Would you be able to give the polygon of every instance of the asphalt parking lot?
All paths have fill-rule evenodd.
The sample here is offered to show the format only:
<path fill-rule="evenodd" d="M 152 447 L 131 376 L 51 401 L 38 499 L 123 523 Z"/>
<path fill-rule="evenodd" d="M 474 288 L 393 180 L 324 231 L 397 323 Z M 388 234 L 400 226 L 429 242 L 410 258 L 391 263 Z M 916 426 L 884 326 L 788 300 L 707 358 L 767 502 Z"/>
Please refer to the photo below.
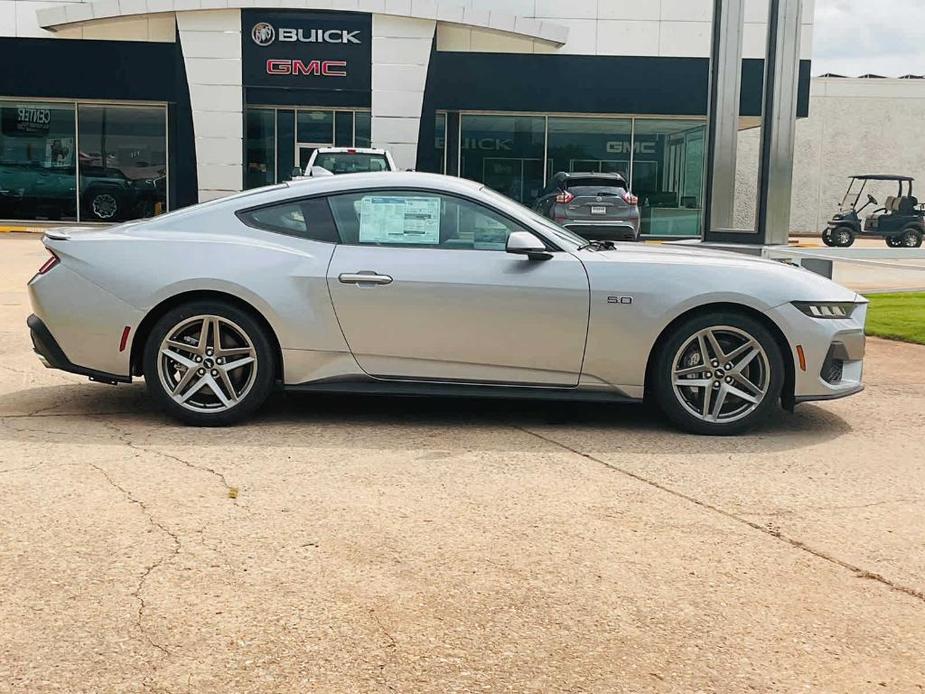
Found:
<path fill-rule="evenodd" d="M 42 368 L 27 341 L 25 283 L 46 256 L 36 237 L 7 237 L 0 247 L 0 691 L 136 692 L 416 691 L 924 691 L 925 679 L 925 347 L 870 340 L 865 393 L 847 400 L 800 407 L 756 433 L 735 439 L 699 438 L 676 433 L 641 407 L 465 401 L 276 396 L 257 422 L 231 429 L 196 430 L 175 425 L 149 406 L 142 384 L 112 387 Z"/>

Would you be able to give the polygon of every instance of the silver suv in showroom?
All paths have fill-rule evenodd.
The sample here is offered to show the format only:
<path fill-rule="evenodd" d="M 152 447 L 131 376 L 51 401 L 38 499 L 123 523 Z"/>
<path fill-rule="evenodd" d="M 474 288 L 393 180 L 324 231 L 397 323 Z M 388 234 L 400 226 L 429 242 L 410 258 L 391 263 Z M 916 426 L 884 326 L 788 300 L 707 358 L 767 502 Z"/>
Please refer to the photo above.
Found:
<path fill-rule="evenodd" d="M 582 237 L 588 240 L 607 241 L 639 241 L 640 219 L 637 196 L 631 193 L 623 175 L 618 173 L 572 173 L 560 172 L 553 176 L 533 207 L 536 211 Z"/>

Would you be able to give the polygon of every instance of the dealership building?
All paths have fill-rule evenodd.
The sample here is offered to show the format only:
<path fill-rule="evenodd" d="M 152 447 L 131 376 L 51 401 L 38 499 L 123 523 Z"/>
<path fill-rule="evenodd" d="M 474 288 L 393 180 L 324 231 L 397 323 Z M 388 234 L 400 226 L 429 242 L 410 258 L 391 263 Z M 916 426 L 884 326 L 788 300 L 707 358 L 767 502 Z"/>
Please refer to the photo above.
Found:
<path fill-rule="evenodd" d="M 643 233 L 655 236 L 697 236 L 702 230 L 713 0 L 567 0 L 97 0 L 70 2 L 0 0 L 0 113 L 0 219 L 110 222 L 155 214 L 246 189 L 286 181 L 317 147 L 333 145 L 388 148 L 400 167 L 464 176 L 530 205 L 551 175 L 560 171 L 621 172 L 639 198 Z M 757 126 L 761 113 L 768 0 L 747 0 L 743 41 L 740 128 Z M 804 0 L 798 114 L 805 118 L 809 105 L 812 1 Z"/>

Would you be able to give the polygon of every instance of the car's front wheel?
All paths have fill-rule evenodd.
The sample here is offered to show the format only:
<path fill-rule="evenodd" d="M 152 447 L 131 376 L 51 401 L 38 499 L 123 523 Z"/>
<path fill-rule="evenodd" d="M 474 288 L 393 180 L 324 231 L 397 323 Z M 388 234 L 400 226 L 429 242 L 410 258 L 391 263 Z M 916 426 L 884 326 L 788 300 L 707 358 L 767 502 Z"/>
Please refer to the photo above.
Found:
<path fill-rule="evenodd" d="M 236 423 L 252 415 L 268 397 L 275 380 L 275 354 L 263 327 L 247 312 L 231 304 L 217 301 L 196 301 L 171 309 L 155 323 L 146 344 L 143 368 L 147 389 L 167 413 L 188 424 L 199 426 L 222 426 Z"/>
<path fill-rule="evenodd" d="M 685 431 L 707 435 L 727 435 L 740 433 L 762 422 L 777 405 L 784 382 L 784 364 L 781 351 L 769 330 L 759 321 L 744 314 L 723 311 L 696 315 L 676 327 L 662 344 L 656 356 L 652 378 L 657 402 L 670 420 Z"/>

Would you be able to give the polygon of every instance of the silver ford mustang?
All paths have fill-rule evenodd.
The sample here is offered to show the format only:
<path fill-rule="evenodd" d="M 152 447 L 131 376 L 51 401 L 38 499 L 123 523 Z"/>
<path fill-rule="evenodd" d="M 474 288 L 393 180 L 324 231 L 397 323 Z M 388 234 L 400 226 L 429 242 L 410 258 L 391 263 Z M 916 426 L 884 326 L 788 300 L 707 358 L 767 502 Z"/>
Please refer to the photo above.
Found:
<path fill-rule="evenodd" d="M 335 392 L 491 396 L 618 401 L 653 399 L 678 427 L 700 434 L 732 434 L 756 425 L 776 406 L 847 396 L 861 390 L 866 302 L 861 296 L 807 271 L 740 255 L 631 244 L 590 243 L 479 184 L 455 178 L 416 173 L 380 173 L 306 179 L 252 191 L 116 228 L 48 231 L 43 242 L 52 255 L 28 285 L 34 313 L 28 320 L 35 350 L 46 365 L 113 384 L 143 375 L 150 393 L 171 415 L 193 425 L 226 425 L 253 415 L 276 385 L 313 392 Z"/>

